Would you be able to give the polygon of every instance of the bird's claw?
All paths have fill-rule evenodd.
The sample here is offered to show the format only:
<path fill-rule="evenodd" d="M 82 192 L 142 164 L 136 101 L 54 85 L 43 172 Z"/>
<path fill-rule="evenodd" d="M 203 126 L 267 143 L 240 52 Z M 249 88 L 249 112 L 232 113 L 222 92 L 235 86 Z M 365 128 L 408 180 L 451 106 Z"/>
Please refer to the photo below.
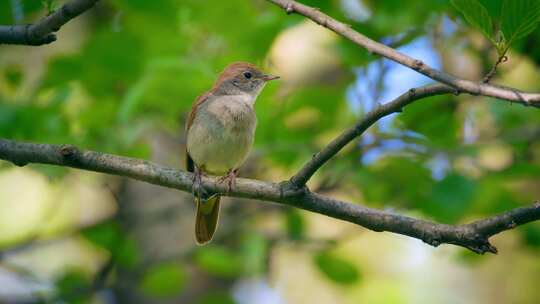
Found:
<path fill-rule="evenodd" d="M 222 183 L 226 181 L 227 181 L 228 188 L 228 192 L 232 192 L 235 188 L 236 180 L 236 178 L 238 171 L 237 169 L 233 169 L 235 170 L 230 170 L 226 175 L 222 176 L 218 179 L 218 183 Z"/>
<path fill-rule="evenodd" d="M 193 178 L 192 193 L 194 196 L 200 199 L 208 196 L 207 192 L 202 185 L 202 176 L 203 174 L 201 170 L 197 167 L 195 167 L 195 170 Z"/>

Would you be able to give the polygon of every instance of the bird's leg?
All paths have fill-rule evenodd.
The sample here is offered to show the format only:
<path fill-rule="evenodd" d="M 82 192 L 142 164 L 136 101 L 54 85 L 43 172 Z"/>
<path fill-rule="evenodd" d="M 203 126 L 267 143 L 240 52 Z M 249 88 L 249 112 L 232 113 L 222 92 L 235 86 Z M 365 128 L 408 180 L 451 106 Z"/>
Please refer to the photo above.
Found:
<path fill-rule="evenodd" d="M 230 192 L 234 190 L 236 181 L 236 177 L 238 172 L 238 169 L 231 169 L 227 174 L 219 178 L 218 181 L 220 183 L 227 181 L 228 187 L 228 192 Z"/>
<path fill-rule="evenodd" d="M 193 183 L 192 190 L 193 195 L 200 199 L 205 197 L 206 195 L 207 194 L 202 185 L 202 175 L 204 174 L 202 170 L 196 165 L 194 167 Z"/>

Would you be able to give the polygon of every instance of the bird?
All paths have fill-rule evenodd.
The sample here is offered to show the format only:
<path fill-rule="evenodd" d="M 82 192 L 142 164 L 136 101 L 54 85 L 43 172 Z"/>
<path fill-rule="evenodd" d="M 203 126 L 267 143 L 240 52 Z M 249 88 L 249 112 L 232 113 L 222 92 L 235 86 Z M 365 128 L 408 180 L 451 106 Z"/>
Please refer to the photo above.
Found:
<path fill-rule="evenodd" d="M 219 175 L 218 183 L 227 182 L 229 193 L 234 188 L 238 169 L 245 160 L 253 144 L 257 120 L 254 105 L 257 98 L 261 91 L 268 82 L 280 77 L 264 73 L 256 65 L 246 62 L 235 62 L 228 65 L 219 76 L 210 90 L 197 97 L 193 104 L 186 123 L 186 170 L 193 173 L 193 184 L 192 191 L 195 197 L 196 205 L 195 236 L 197 244 L 202 245 L 211 241 L 217 227 L 220 205 L 220 194 L 208 195 L 202 186 L 201 175 Z"/>

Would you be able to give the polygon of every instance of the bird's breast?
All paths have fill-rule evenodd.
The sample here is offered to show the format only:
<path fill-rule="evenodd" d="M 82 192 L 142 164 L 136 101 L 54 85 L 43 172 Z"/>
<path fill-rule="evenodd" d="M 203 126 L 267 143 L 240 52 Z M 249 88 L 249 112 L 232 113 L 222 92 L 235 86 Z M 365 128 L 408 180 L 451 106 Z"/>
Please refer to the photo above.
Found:
<path fill-rule="evenodd" d="M 218 98 L 214 101 L 209 103 L 207 106 L 207 111 L 209 116 L 213 116 L 222 126 L 225 129 L 229 129 L 233 131 L 240 132 L 244 130 L 244 128 L 249 128 L 256 123 L 256 117 L 252 105 L 249 101 L 248 97 L 244 97 L 242 94 L 238 96 L 226 96 Z"/>
<path fill-rule="evenodd" d="M 204 168 L 209 172 L 215 174 L 225 174 L 228 170 L 237 168 L 245 159 L 253 143 L 255 127 L 256 127 L 256 117 L 252 105 L 247 98 L 231 96 L 222 96 L 208 101 L 197 110 L 197 114 L 188 133 L 188 151 L 191 156 L 197 165 Z"/>

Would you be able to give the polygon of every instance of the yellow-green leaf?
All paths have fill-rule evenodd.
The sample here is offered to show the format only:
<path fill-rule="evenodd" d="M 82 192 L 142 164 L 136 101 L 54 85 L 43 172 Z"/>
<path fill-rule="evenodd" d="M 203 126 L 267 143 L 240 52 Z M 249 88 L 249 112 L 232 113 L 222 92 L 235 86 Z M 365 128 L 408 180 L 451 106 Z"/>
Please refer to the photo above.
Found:
<path fill-rule="evenodd" d="M 495 41 L 493 34 L 493 23 L 489 14 L 487 10 L 479 1 L 475 0 L 452 0 L 451 2 L 454 7 L 463 15 L 467 22 L 482 32 L 486 37 L 492 41 Z"/>
<path fill-rule="evenodd" d="M 509 45 L 516 40 L 525 37 L 535 29 L 540 21 L 540 0 L 504 0 L 502 7 L 502 29 L 507 45 Z"/>

